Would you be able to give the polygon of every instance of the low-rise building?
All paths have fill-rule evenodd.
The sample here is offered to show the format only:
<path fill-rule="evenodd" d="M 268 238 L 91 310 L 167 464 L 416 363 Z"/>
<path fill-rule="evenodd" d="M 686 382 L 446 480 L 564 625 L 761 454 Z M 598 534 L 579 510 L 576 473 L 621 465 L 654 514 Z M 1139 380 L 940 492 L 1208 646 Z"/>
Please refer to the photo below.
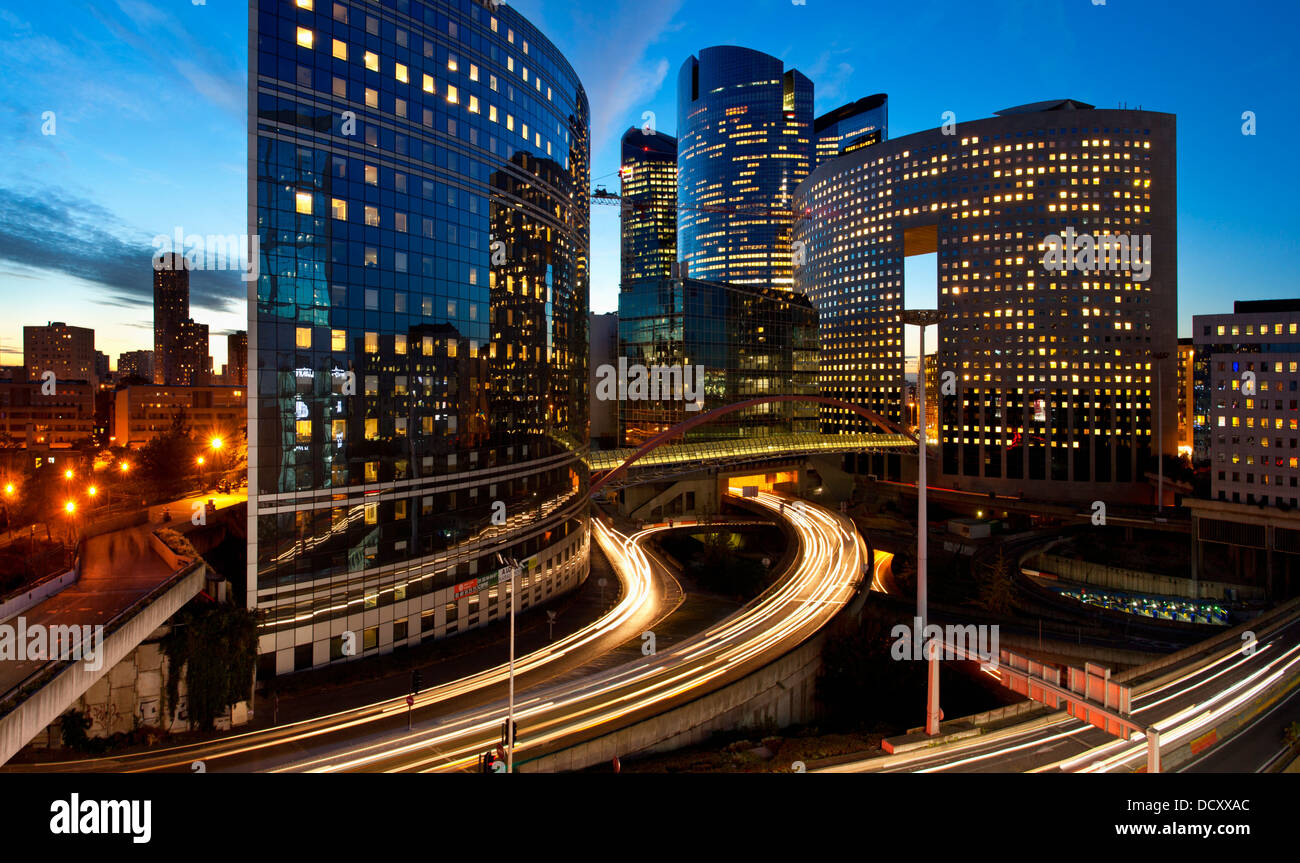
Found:
<path fill-rule="evenodd" d="M 95 384 L 86 382 L 57 381 L 51 386 L 39 379 L 29 381 L 0 380 L 0 436 L 22 447 L 65 448 L 92 436 L 95 416 Z"/>
<path fill-rule="evenodd" d="M 124 386 L 116 391 L 111 414 L 112 443 L 117 446 L 141 446 L 171 428 L 177 415 L 184 412 L 187 425 L 200 437 L 228 437 L 246 426 L 246 388 L 236 386 L 170 386 L 153 384 Z"/>

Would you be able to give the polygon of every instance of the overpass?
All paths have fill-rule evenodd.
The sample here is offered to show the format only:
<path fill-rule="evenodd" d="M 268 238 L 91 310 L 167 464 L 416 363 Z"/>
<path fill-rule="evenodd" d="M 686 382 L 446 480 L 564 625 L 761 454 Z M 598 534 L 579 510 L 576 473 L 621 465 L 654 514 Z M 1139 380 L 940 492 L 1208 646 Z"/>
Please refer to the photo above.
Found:
<path fill-rule="evenodd" d="M 634 460 L 635 466 L 628 460 L 637 454 L 639 448 L 623 448 L 593 452 L 586 459 L 592 473 L 612 474 L 621 464 L 628 463 L 628 468 L 600 484 L 596 491 L 670 478 L 700 470 L 702 465 L 720 468 L 739 468 L 763 462 L 800 459 L 815 455 L 906 450 L 915 448 L 915 441 L 902 434 L 880 433 L 857 433 L 830 435 L 807 433 L 662 445 Z"/>
<path fill-rule="evenodd" d="M 41 597 L 39 590 L 0 624 L 21 631 L 64 629 L 102 627 L 102 639 L 94 655 L 81 658 L 49 658 L 43 654 L 0 662 L 0 764 L 4 763 L 73 705 L 87 690 L 207 586 L 208 568 L 202 558 L 192 559 L 176 554 L 153 532 L 161 523 L 163 504 L 111 518 L 87 528 L 80 557 L 80 570 L 75 580 Z M 179 525 L 194 502 L 202 503 L 207 497 L 201 496 L 166 504 L 177 513 Z M 223 494 L 220 505 L 237 505 L 241 497 Z"/>

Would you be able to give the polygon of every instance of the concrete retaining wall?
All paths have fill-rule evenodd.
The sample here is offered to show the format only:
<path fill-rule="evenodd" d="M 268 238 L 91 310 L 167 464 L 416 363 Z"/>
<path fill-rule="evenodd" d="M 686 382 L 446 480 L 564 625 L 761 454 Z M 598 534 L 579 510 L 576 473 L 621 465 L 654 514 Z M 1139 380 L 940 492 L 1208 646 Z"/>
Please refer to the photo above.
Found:
<path fill-rule="evenodd" d="M 611 761 L 615 757 L 668 751 L 707 740 L 715 731 L 770 725 L 780 727 L 815 719 L 814 691 L 816 679 L 821 667 L 821 651 L 825 636 L 820 634 L 790 653 L 740 680 L 682 706 L 597 738 L 519 764 L 516 769 L 522 772 L 555 772 L 576 770 Z"/>
<path fill-rule="evenodd" d="M 152 634 L 149 640 L 139 645 L 87 690 L 72 707 L 90 718 L 91 724 L 87 731 L 88 737 L 107 737 L 116 733 L 126 733 L 142 726 L 173 733 L 190 730 L 187 712 L 187 687 L 183 675 L 178 682 L 178 703 L 174 712 L 171 705 L 163 705 L 165 689 L 172 669 L 157 640 L 165 633 L 165 628 Z M 225 731 L 248 722 L 251 715 L 248 702 L 242 701 L 216 715 L 214 723 L 216 731 Z M 28 748 L 62 749 L 62 731 L 57 720 L 32 740 Z"/>
<path fill-rule="evenodd" d="M 1193 595 L 1193 581 L 1189 578 L 1162 575 L 1098 564 L 1050 554 L 1037 554 L 1033 567 L 1060 578 L 1095 586 L 1149 595 L 1220 600 L 1226 598 L 1225 590 L 1234 589 L 1241 599 L 1263 599 L 1265 594 L 1263 588 L 1204 580 L 1195 582 L 1197 595 Z"/>

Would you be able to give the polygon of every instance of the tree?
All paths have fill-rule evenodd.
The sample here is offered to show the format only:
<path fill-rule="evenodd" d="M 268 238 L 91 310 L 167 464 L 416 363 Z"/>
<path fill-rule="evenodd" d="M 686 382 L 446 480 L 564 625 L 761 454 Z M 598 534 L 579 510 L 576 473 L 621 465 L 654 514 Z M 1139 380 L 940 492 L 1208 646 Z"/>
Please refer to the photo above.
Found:
<path fill-rule="evenodd" d="M 185 411 L 181 410 L 174 417 L 168 430 L 148 441 L 140 451 L 139 462 L 141 475 L 163 490 L 170 490 L 182 484 L 192 463 L 193 443 Z"/>
<path fill-rule="evenodd" d="M 188 717 L 192 729 L 211 730 L 216 715 L 226 708 L 249 696 L 257 646 L 256 621 L 252 612 L 228 603 L 202 603 L 194 600 L 173 618 L 172 630 L 162 639 L 162 649 L 169 662 L 166 698 L 167 708 L 173 717 L 178 707 L 180 675 L 184 673 L 187 689 Z"/>
<path fill-rule="evenodd" d="M 993 557 L 978 563 L 975 569 L 979 590 L 979 604 L 988 611 L 997 614 L 1009 614 L 1013 611 L 1015 594 L 1013 565 L 1007 556 L 1003 547 L 999 546 Z"/>

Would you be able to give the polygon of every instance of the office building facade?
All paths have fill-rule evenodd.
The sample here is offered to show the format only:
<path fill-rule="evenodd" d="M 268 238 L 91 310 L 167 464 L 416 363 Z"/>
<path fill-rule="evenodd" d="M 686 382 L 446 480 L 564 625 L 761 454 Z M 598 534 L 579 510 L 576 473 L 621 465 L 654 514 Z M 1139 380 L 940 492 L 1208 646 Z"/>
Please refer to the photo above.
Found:
<path fill-rule="evenodd" d="M 247 331 L 242 330 L 227 334 L 227 359 L 225 376 L 227 384 L 237 386 L 246 386 L 247 382 L 248 362 L 248 338 Z"/>
<path fill-rule="evenodd" d="M 965 489 L 1003 493 L 1147 502 L 1155 499 L 1143 472 L 1154 467 L 1152 438 L 1161 424 L 1164 453 L 1177 451 L 1175 117 L 1148 111 L 1100 110 L 1067 99 L 1007 109 L 993 117 L 889 140 L 824 163 L 798 189 L 795 240 L 806 246 L 807 266 L 795 268 L 795 289 L 807 294 L 821 315 L 822 394 L 864 405 L 894 420 L 900 416 L 905 294 L 903 259 L 914 254 L 934 254 L 937 266 L 938 306 L 948 317 L 939 327 L 938 365 L 942 403 L 939 469 L 943 482 Z M 859 430 L 864 422 L 843 409 L 823 410 L 823 430 Z M 1107 247 L 1105 256 L 1083 254 L 1098 243 Z M 1157 377 L 1167 393 L 1157 398 Z"/>
<path fill-rule="evenodd" d="M 52 322 L 45 326 L 23 326 L 24 365 L 29 380 L 40 381 L 46 372 L 53 372 L 57 381 L 82 381 L 93 385 L 97 383 L 96 363 L 97 363 L 93 329 L 68 325 L 62 322 Z"/>
<path fill-rule="evenodd" d="M 516 582 L 521 609 L 578 586 L 587 574 L 588 526 L 585 467 L 575 453 L 586 442 L 589 215 L 589 111 L 585 90 L 567 62 L 540 32 L 510 7 L 474 0 L 254 4 L 250 37 L 250 229 L 261 236 L 261 277 L 250 290 L 249 606 L 261 609 L 259 674 L 279 674 L 345 660 L 344 635 L 352 634 L 359 658 L 503 620 L 511 602 L 502 561 L 517 560 L 525 572 Z"/>
<path fill-rule="evenodd" d="M 1177 453 L 1180 457 L 1193 458 L 1195 419 L 1194 413 L 1195 401 L 1195 347 L 1192 338 L 1179 338 L 1177 350 L 1178 400 L 1178 409 L 1177 422 L 1178 426 Z"/>
<path fill-rule="evenodd" d="M 210 382 L 211 361 L 209 354 L 209 329 L 207 325 L 198 323 L 189 318 L 177 325 L 174 336 L 168 344 L 169 384 L 181 386 L 204 386 Z"/>
<path fill-rule="evenodd" d="M 816 118 L 814 125 L 817 166 L 829 160 L 881 142 L 888 138 L 888 96 L 882 93 L 862 98 Z"/>
<path fill-rule="evenodd" d="M 626 131 L 621 140 L 620 189 L 621 205 L 620 284 L 643 278 L 661 278 L 671 275 L 677 249 L 677 139 L 651 129 L 633 127 Z"/>
<path fill-rule="evenodd" d="M 1233 314 L 1193 316 L 1196 365 L 1202 376 L 1196 385 L 1196 433 L 1210 461 L 1212 500 L 1295 509 L 1300 497 L 1300 300 L 1236 301 Z"/>
<path fill-rule="evenodd" d="M 813 126 L 813 83 L 797 70 L 784 70 L 781 60 L 743 47 L 721 46 L 704 49 L 684 62 L 678 73 L 678 161 L 677 165 L 678 259 L 686 263 L 691 278 L 790 290 L 792 282 L 793 191 L 812 169 L 816 156 Z"/>
<path fill-rule="evenodd" d="M 139 377 L 147 381 L 153 381 L 154 366 L 153 351 L 145 350 L 120 352 L 117 363 L 117 371 L 119 379 L 131 376 Z"/>
<path fill-rule="evenodd" d="M 628 367 L 673 367 L 694 372 L 702 366 L 703 379 L 692 378 L 691 388 L 698 397 L 694 410 L 689 404 L 691 392 L 665 395 L 661 385 L 659 398 L 634 398 L 637 393 L 629 384 L 627 397 L 619 400 L 620 434 L 623 446 L 638 446 L 657 434 L 706 410 L 766 395 L 817 395 L 817 317 L 807 299 L 788 291 L 690 279 L 655 279 L 629 283 L 619 295 L 619 355 Z M 818 431 L 817 405 L 786 402 L 757 405 L 719 418 L 686 433 L 685 441 L 721 440 Z"/>
<path fill-rule="evenodd" d="M 218 438 L 224 441 L 232 439 L 246 427 L 247 395 L 244 386 L 211 386 L 128 385 L 117 387 L 110 404 L 109 426 L 115 446 L 140 447 L 171 429 L 177 417 L 183 415 L 187 426 L 198 440 L 207 441 Z"/>
<path fill-rule="evenodd" d="M 617 365 L 619 353 L 619 338 L 618 315 L 615 311 L 610 313 L 589 315 L 590 353 L 590 368 L 593 374 L 603 366 Z M 619 447 L 618 401 L 600 399 L 593 387 L 589 387 L 590 442 L 593 449 L 612 449 Z"/>
<path fill-rule="evenodd" d="M 94 433 L 95 405 L 95 384 L 60 380 L 52 393 L 42 391 L 42 381 L 38 378 L 28 381 L 0 380 L 0 439 L 14 446 L 29 449 L 67 448 L 91 438 Z"/>

